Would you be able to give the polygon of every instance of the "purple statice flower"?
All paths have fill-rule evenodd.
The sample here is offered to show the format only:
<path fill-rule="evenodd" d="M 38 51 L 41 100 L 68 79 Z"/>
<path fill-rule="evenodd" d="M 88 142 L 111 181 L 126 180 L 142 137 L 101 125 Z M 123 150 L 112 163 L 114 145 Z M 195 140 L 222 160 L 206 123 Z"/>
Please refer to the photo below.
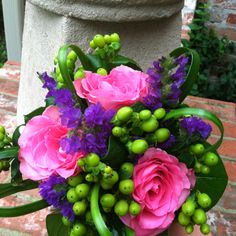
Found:
<path fill-rule="evenodd" d="M 48 94 L 47 92 L 46 98 L 54 96 L 53 95 L 53 93 L 56 88 L 57 83 L 56 82 L 54 79 L 55 78 L 50 77 L 47 73 L 48 72 L 45 72 L 41 74 L 41 77 L 44 82 L 42 87 L 48 89 Z"/>
<path fill-rule="evenodd" d="M 79 136 L 73 134 L 69 137 L 65 137 L 60 140 L 60 145 L 63 151 L 67 153 L 72 155 L 80 150 L 81 150 L 81 141 L 79 137 Z"/>
<path fill-rule="evenodd" d="M 188 62 L 188 58 L 184 56 L 181 56 L 175 59 L 170 57 L 164 57 L 157 61 L 153 62 L 153 68 L 149 68 L 146 73 L 150 76 L 146 80 L 148 88 L 148 94 L 143 100 L 144 104 L 151 109 L 154 110 L 165 105 L 170 106 L 174 106 L 178 104 L 180 95 L 181 95 L 181 91 L 180 86 L 184 83 L 186 76 L 186 65 Z"/>
<path fill-rule="evenodd" d="M 165 150 L 171 147 L 176 143 L 176 139 L 174 135 L 172 134 L 171 134 L 168 139 L 169 140 L 164 141 L 166 142 L 160 143 L 156 146 L 161 149 Z"/>
<path fill-rule="evenodd" d="M 71 107 L 64 107 L 66 108 L 61 108 L 60 110 L 61 116 L 60 114 L 61 119 L 61 123 L 62 125 L 72 129 L 76 129 L 77 127 L 81 125 L 82 121 L 82 114 L 80 109 L 79 108 Z"/>
<path fill-rule="evenodd" d="M 75 100 L 74 102 L 73 96 L 70 90 L 65 88 L 61 88 L 61 89 L 54 90 L 52 93 L 53 97 L 55 98 L 55 102 L 58 106 L 58 107 L 62 108 L 67 107 L 65 108 L 72 107 L 75 105 Z"/>
<path fill-rule="evenodd" d="M 42 182 L 39 186 L 39 192 L 43 199 L 47 201 L 48 204 L 60 209 L 62 214 L 63 215 L 69 219 L 70 221 L 74 221 L 74 217 L 73 208 L 72 210 L 73 205 L 67 201 L 65 197 L 66 193 L 67 184 L 65 179 L 59 176 L 52 174 L 46 181 Z"/>
<path fill-rule="evenodd" d="M 212 130 L 212 128 L 209 123 L 204 122 L 201 118 L 195 117 L 185 117 L 187 118 L 183 118 L 180 122 L 181 127 L 186 130 L 189 136 L 191 136 L 195 133 L 199 134 L 203 139 L 207 139 L 209 136 Z"/>

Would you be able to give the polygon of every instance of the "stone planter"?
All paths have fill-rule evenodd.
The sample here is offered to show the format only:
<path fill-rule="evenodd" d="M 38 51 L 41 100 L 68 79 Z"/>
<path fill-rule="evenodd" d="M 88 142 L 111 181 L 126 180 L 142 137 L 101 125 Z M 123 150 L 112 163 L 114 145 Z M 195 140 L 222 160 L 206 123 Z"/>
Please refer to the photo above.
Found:
<path fill-rule="evenodd" d="M 172 50 L 180 45 L 181 24 L 181 16 L 180 11 L 183 5 L 183 0 L 26 0 L 25 20 L 23 39 L 21 80 L 20 84 L 18 104 L 18 122 L 21 123 L 23 115 L 43 104 L 43 98 L 46 91 L 42 91 L 41 87 L 41 83 L 37 78 L 37 72 L 49 71 L 53 69 L 53 59 L 60 46 L 67 43 L 75 43 L 85 50 L 88 48 L 88 43 L 95 34 L 99 33 L 103 34 L 117 32 L 120 34 L 123 47 L 121 53 L 134 59 L 141 65 L 144 70 L 155 60 L 162 55 L 166 55 Z"/>

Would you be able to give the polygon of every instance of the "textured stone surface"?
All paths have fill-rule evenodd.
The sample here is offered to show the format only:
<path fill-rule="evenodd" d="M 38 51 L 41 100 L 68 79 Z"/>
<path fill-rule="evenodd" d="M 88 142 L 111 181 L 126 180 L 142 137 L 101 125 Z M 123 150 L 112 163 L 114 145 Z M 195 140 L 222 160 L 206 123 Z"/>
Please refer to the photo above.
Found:
<path fill-rule="evenodd" d="M 181 0 L 119 0 L 71 0 L 67 1 L 61 0 L 27 0 L 35 5 L 47 10 L 61 15 L 78 18 L 86 20 L 99 21 L 109 21 L 114 22 L 131 21 L 135 21 L 152 20 L 165 17 L 169 17 L 175 13 L 180 11 L 183 6 L 183 1 Z"/>
<path fill-rule="evenodd" d="M 25 24 L 24 28 L 22 58 L 22 79 L 20 83 L 18 106 L 18 122 L 21 123 L 23 115 L 43 104 L 45 93 L 41 88 L 41 83 L 37 78 L 36 71 L 40 72 L 53 70 L 53 59 L 60 46 L 67 43 L 73 43 L 77 44 L 86 51 L 88 51 L 88 43 L 95 34 L 99 33 L 103 34 L 117 32 L 120 34 L 123 47 L 121 53 L 136 60 L 142 66 L 144 70 L 151 65 L 152 61 L 163 55 L 167 55 L 172 50 L 180 45 L 181 23 L 181 13 L 176 14 L 169 18 L 162 19 L 155 21 L 133 22 L 120 23 L 112 22 L 86 21 L 52 13 L 32 4 L 27 1 L 26 6 Z"/>

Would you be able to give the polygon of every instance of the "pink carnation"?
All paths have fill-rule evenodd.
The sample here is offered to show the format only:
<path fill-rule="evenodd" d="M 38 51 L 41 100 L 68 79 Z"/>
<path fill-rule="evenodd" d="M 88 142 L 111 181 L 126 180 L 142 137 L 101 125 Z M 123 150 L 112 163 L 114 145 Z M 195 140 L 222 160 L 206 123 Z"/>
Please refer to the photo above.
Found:
<path fill-rule="evenodd" d="M 67 154 L 61 150 L 59 142 L 62 137 L 66 136 L 68 132 L 67 128 L 62 126 L 60 122 L 58 107 L 52 106 L 47 108 L 42 115 L 32 118 L 26 125 L 19 139 L 20 152 L 19 156 L 20 164 L 20 170 L 24 177 L 31 179 L 36 181 L 46 179 L 53 174 L 57 174 L 65 178 L 66 178 L 74 174 L 77 168 L 77 160 L 83 156 L 82 152 L 71 155 Z"/>
<path fill-rule="evenodd" d="M 106 76 L 102 76 L 95 73 L 86 72 L 86 76 L 83 80 L 79 79 L 74 82 L 75 87 L 78 95 L 83 98 L 87 99 L 90 103 L 95 104 L 98 102 L 106 109 L 118 109 L 123 106 L 128 106 L 142 100 L 147 94 L 146 77 L 147 79 L 148 75 L 142 72 L 134 70 L 133 69 L 123 65 L 122 65 L 111 70 L 110 74 Z"/>
<path fill-rule="evenodd" d="M 134 169 L 133 179 L 134 181 L 135 189 L 133 193 L 133 198 L 141 205 L 142 211 L 138 216 L 134 217 L 127 215 L 121 218 L 123 222 L 134 230 L 137 236 L 154 236 L 166 230 L 174 220 L 175 216 L 174 212 L 182 205 L 190 193 L 190 189 L 195 185 L 195 177 L 192 171 L 188 169 L 184 163 L 179 162 L 177 158 L 168 154 L 160 149 L 150 148 L 145 153 L 143 157 L 141 157 Z"/>

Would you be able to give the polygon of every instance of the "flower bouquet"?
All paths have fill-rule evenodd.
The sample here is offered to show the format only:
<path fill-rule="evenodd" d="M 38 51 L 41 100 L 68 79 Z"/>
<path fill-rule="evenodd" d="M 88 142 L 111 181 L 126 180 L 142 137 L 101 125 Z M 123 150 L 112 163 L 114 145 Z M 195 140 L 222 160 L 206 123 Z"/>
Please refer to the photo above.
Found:
<path fill-rule="evenodd" d="M 168 235 L 168 229 L 175 220 L 191 234 L 195 224 L 199 225 L 202 233 L 207 234 L 211 231 L 207 221 L 206 212 L 215 205 L 222 195 L 227 183 L 227 175 L 221 159 L 216 151 L 223 139 L 223 125 L 217 117 L 208 111 L 189 107 L 183 103 L 197 76 L 199 65 L 199 57 L 195 51 L 184 48 L 178 48 L 165 57 L 153 62 L 152 66 L 144 73 L 135 61 L 118 54 L 121 46 L 119 35 L 115 33 L 110 35 L 96 35 L 90 43 L 91 53 L 86 54 L 76 45 L 66 45 L 61 47 L 54 61 L 54 70 L 49 75 L 45 72 L 38 74 L 44 88 L 48 91 L 45 100 L 45 105 L 25 116 L 25 124 L 18 126 L 11 138 L 4 127 L 0 125 L 0 171 L 11 171 L 11 183 L 0 184 L 0 198 L 22 191 L 38 188 L 42 199 L 22 206 L 0 208 L 0 217 L 14 217 L 26 214 L 51 206 L 51 213 L 45 217 L 49 236 L 62 236 L 99 235 L 103 236 L 120 235 L 152 236 L 159 235 Z M 207 142 L 212 129 L 206 120 L 217 126 L 221 133 L 220 139 L 212 145 Z"/>

